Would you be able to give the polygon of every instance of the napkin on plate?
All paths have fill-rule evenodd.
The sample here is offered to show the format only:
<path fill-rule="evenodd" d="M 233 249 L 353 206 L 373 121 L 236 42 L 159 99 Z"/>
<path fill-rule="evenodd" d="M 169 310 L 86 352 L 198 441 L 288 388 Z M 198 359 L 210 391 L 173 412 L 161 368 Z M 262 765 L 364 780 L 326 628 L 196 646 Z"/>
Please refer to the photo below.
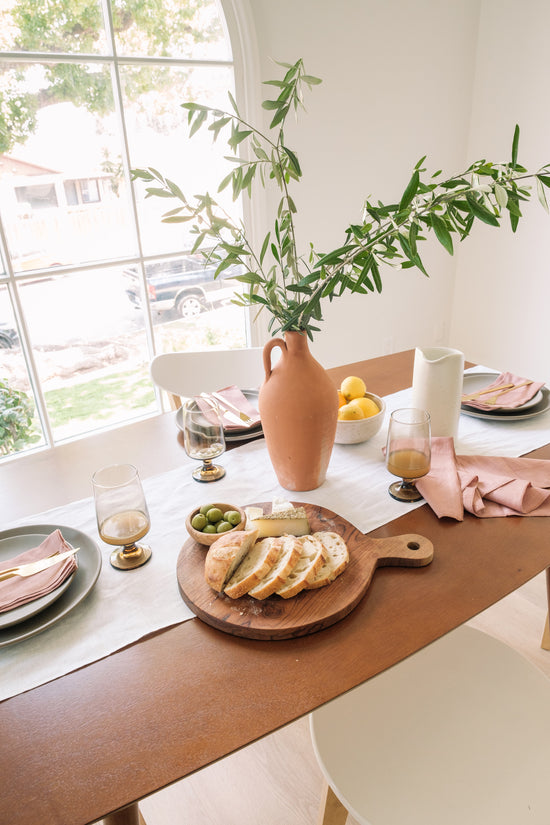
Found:
<path fill-rule="evenodd" d="M 216 391 L 217 393 L 234 407 L 248 416 L 252 419 L 252 423 L 246 426 L 244 422 L 240 425 L 235 422 L 233 416 L 238 413 L 229 414 L 224 408 L 222 403 L 218 403 L 224 429 L 230 431 L 246 428 L 250 429 L 260 424 L 260 416 L 258 411 L 235 384 Z M 207 417 L 208 407 L 208 403 L 200 397 L 196 397 L 197 402 Z"/>
<path fill-rule="evenodd" d="M 64 561 L 30 577 L 15 576 L 0 582 L 0 613 L 13 609 L 47 594 L 59 587 L 78 567 L 75 556 L 71 556 Z M 64 552 L 71 549 L 70 545 L 64 539 L 58 528 L 39 545 L 26 551 L 11 559 L 0 562 L 0 572 L 12 567 L 46 558 L 51 555 Z"/>
<path fill-rule="evenodd" d="M 544 385 L 544 382 L 535 382 L 530 379 L 517 376 L 510 372 L 503 372 L 493 382 L 471 394 L 479 397 L 468 401 L 468 394 L 462 395 L 462 403 L 467 404 L 467 406 L 486 411 L 493 411 L 501 409 L 513 409 L 521 406 L 534 397 Z M 499 388 L 510 384 L 517 385 L 518 389 L 511 389 L 500 395 L 494 404 L 487 404 L 486 400 L 499 393 Z M 494 393 L 488 392 L 479 396 L 479 392 L 485 389 L 494 389 Z"/>
<path fill-rule="evenodd" d="M 461 521 L 465 510 L 479 517 L 499 517 L 513 515 L 550 516 L 550 460 L 491 456 L 456 456 L 452 438 L 436 437 L 432 439 L 432 456 L 430 473 L 416 482 L 416 486 L 438 517 L 450 517 Z"/>

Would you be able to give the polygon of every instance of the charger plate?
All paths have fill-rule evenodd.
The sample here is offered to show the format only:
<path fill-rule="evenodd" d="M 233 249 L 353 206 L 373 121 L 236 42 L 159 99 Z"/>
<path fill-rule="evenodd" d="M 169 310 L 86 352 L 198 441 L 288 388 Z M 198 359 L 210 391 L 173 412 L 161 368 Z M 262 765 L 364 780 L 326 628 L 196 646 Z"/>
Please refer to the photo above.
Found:
<path fill-rule="evenodd" d="M 71 546 L 80 548 L 78 555 L 78 569 L 61 587 L 46 596 L 0 615 L 7 618 L 11 612 L 19 611 L 16 622 L 0 625 L 0 647 L 24 640 L 41 632 L 60 620 L 79 604 L 89 593 L 97 581 L 101 568 L 101 555 L 97 544 L 86 534 L 74 528 L 60 525 L 38 524 L 15 528 L 0 532 L 0 546 L 3 558 L 12 557 L 18 553 L 35 546 L 58 528 L 65 539 Z M 16 549 L 8 556 L 11 541 Z M 48 602 L 42 602 L 49 596 L 54 597 Z"/>

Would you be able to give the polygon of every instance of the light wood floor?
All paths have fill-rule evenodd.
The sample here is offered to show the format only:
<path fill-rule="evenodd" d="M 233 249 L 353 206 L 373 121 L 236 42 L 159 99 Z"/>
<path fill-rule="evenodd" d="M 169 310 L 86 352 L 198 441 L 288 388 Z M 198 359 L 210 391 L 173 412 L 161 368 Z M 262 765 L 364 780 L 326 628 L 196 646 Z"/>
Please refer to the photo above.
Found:
<path fill-rule="evenodd" d="M 214 765 L 142 801 L 139 805 L 147 825 L 315 825 L 323 781 L 311 746 L 307 719 L 302 719 Z M 519 590 L 479 616 L 471 624 L 506 642 L 522 653 L 550 677 L 550 651 L 543 651 L 540 646 L 546 614 L 546 594 L 545 575 L 541 574 Z M 347 825 L 357 825 L 349 816 Z"/>

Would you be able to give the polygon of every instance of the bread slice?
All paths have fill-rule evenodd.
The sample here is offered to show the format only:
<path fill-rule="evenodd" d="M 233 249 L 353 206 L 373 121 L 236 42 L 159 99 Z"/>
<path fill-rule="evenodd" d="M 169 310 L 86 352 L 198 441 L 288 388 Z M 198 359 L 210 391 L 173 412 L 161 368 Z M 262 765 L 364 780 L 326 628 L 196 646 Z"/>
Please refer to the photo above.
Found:
<path fill-rule="evenodd" d="M 205 579 L 208 585 L 218 592 L 222 592 L 226 584 L 256 541 L 258 534 L 256 530 L 223 533 L 210 547 L 205 558 Z"/>
<path fill-rule="evenodd" d="M 343 571 L 349 562 L 349 553 L 346 545 L 341 536 L 336 533 L 328 531 L 315 532 L 313 536 L 319 539 L 323 546 L 323 550 L 324 562 L 312 580 L 306 585 L 306 589 L 316 589 L 329 584 L 337 578 Z"/>
<path fill-rule="evenodd" d="M 296 565 L 288 575 L 283 585 L 274 592 L 283 598 L 290 598 L 298 594 L 312 580 L 323 563 L 323 546 L 321 540 L 310 535 L 301 537 L 297 540 L 302 544 L 300 557 Z"/>
<path fill-rule="evenodd" d="M 286 578 L 297 563 L 302 551 L 302 546 L 299 540 L 293 536 L 288 535 L 272 540 L 280 543 L 280 548 L 278 560 L 264 578 L 254 587 L 248 591 L 248 595 L 261 600 L 266 598 L 271 595 L 280 587 L 284 584 Z"/>
<path fill-rule="evenodd" d="M 224 588 L 224 593 L 231 598 L 235 599 L 243 596 L 248 593 L 251 588 L 258 584 L 273 566 L 279 557 L 280 543 L 270 536 L 256 542 L 249 551 Z"/>

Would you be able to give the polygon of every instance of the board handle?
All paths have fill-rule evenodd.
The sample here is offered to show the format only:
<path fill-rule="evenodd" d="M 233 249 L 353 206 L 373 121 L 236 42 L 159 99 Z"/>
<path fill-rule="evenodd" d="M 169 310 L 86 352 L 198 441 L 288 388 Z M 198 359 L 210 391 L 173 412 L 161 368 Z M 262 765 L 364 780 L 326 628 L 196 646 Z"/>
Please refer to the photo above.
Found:
<path fill-rule="evenodd" d="M 433 543 L 425 537 L 417 534 L 405 534 L 397 536 L 379 539 L 365 537 L 365 540 L 360 542 L 357 549 L 369 556 L 371 564 L 366 570 L 366 588 L 370 583 L 377 567 L 388 566 L 419 567 L 428 565 L 432 561 L 434 554 Z"/>

